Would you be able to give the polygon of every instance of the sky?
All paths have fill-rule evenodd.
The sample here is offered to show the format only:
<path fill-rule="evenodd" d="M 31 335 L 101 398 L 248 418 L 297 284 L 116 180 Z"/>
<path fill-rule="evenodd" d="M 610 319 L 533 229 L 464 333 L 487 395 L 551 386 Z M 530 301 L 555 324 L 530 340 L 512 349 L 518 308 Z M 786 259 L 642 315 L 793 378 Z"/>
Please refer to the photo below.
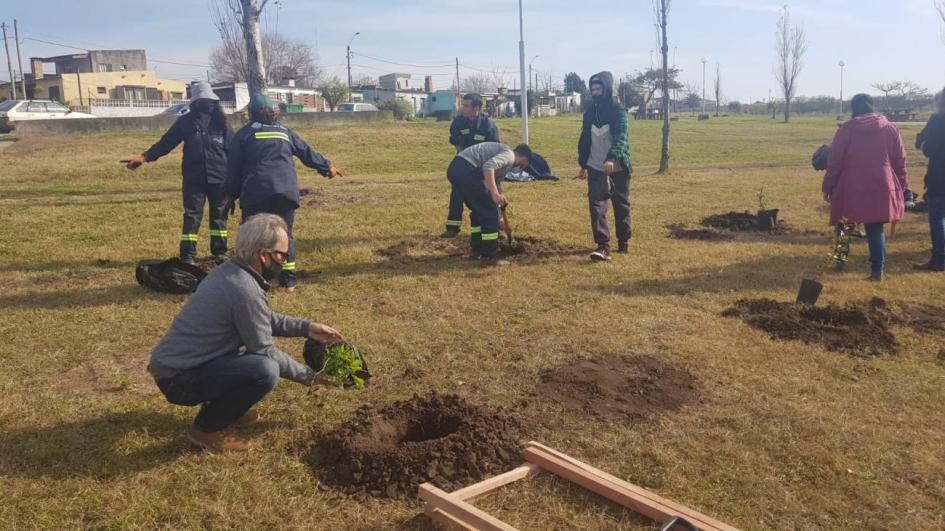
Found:
<path fill-rule="evenodd" d="M 345 79 L 345 47 L 353 35 L 353 77 L 394 72 L 413 73 L 415 86 L 422 86 L 423 75 L 433 75 L 436 88 L 449 88 L 455 76 L 455 60 L 460 59 L 460 76 L 504 70 L 510 86 L 518 86 L 519 44 L 518 1 L 504 0 L 271 0 L 264 10 L 263 28 L 312 44 L 326 73 Z M 793 21 L 806 27 L 809 47 L 798 83 L 799 95 L 839 95 L 841 59 L 844 63 L 844 95 L 877 91 L 869 86 L 881 81 L 910 80 L 934 92 L 945 86 L 945 44 L 941 41 L 944 25 L 929 0 L 805 0 L 788 2 Z M 160 76 L 188 81 L 206 77 L 208 54 L 220 40 L 210 21 L 208 3 L 216 0 L 167 0 L 129 4 L 124 1 L 86 0 L 62 3 L 50 10 L 48 3 L 19 0 L 0 0 L 0 19 L 10 25 L 18 18 L 23 65 L 29 71 L 28 57 L 81 53 L 61 44 L 90 49 L 144 48 L 151 68 Z M 524 0 L 526 59 L 541 76 L 551 75 L 559 83 L 572 70 L 585 79 L 599 70 L 609 70 L 619 77 L 651 66 L 656 45 L 652 0 Z M 683 70 L 679 80 L 703 86 L 703 57 L 707 59 L 706 94 L 711 94 L 716 65 L 721 72 L 723 100 L 758 101 L 779 93 L 773 73 L 775 25 L 784 0 L 672 0 L 669 32 L 671 64 Z M 12 60 L 16 63 L 12 28 L 7 27 Z M 9 77 L 5 62 L 0 59 L 0 80 Z"/>

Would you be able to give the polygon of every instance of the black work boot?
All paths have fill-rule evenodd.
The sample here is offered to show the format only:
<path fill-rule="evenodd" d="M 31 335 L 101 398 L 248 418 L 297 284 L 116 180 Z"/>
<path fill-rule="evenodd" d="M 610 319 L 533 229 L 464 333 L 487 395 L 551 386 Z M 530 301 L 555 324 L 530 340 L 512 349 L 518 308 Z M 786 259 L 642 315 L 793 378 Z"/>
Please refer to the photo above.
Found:
<path fill-rule="evenodd" d="M 457 236 L 460 232 L 460 228 L 458 227 L 449 226 L 440 236 L 442 238 L 452 238 Z"/>
<path fill-rule="evenodd" d="M 913 264 L 913 269 L 918 271 L 939 272 L 945 272 L 945 266 L 936 264 L 931 261 L 923 264 Z"/>
<path fill-rule="evenodd" d="M 618 247 L 617 252 L 623 254 L 628 254 L 629 252 L 629 241 L 619 241 L 618 243 Z"/>

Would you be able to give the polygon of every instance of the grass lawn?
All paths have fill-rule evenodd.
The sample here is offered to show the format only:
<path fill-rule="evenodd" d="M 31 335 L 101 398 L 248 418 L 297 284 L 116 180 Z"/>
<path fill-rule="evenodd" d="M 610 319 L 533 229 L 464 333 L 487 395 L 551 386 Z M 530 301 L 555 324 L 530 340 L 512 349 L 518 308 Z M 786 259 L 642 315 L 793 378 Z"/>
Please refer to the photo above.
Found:
<path fill-rule="evenodd" d="M 334 428 L 362 404 L 389 402 L 427 391 L 454 392 L 480 404 L 511 407 L 531 438 L 744 529 L 940 529 L 945 527 L 945 369 L 938 357 L 943 337 L 893 326 L 900 352 L 876 357 L 842 354 L 800 342 L 777 341 L 721 313 L 738 299 L 766 297 L 792 302 L 801 279 L 815 271 L 833 244 L 810 155 L 837 127 L 833 120 L 801 117 L 786 125 L 762 118 L 716 118 L 702 123 L 685 117 L 673 125 L 671 175 L 653 175 L 659 157 L 659 122 L 632 122 L 634 236 L 631 254 L 600 265 L 581 256 L 523 257 L 503 270 L 483 270 L 462 259 L 391 261 L 373 251 L 405 241 L 421 250 L 442 231 L 448 194 L 444 171 L 451 158 L 446 123 L 419 122 L 298 130 L 301 135 L 347 173 L 331 182 L 300 166 L 303 184 L 314 188 L 318 203 L 297 212 L 298 267 L 307 274 L 296 293 L 275 292 L 271 303 L 277 311 L 316 319 L 337 327 L 368 356 L 375 378 L 364 391 L 313 390 L 285 381 L 261 404 L 264 423 L 246 432 L 258 448 L 248 455 L 213 455 L 193 449 L 183 435 L 195 410 L 167 405 L 145 371 L 148 355 L 186 298 L 143 291 L 133 280 L 137 260 L 175 256 L 181 230 L 179 151 L 132 174 L 116 161 L 144 151 L 159 135 L 134 133 L 24 140 L 0 152 L 0 246 L 3 250 L 0 337 L 0 528 L 303 528 L 346 529 L 429 528 L 417 501 L 355 500 L 319 483 L 295 450 L 314 433 Z M 699 395 L 680 410 L 628 422 L 601 419 L 534 396 L 540 371 L 584 357 L 605 358 L 628 353 L 653 356 L 693 374 Z M 536 119 L 531 124 L 532 146 L 546 156 L 562 181 L 504 185 L 516 234 L 591 248 L 585 184 L 574 180 L 579 117 Z M 539 476 L 476 503 L 523 529 L 648 529 L 650 524 L 562 482 Z M 928 225 L 922 214 L 909 214 L 889 244 L 888 282 L 868 284 L 865 242 L 855 242 L 848 272 L 828 275 L 821 305 L 873 298 L 941 304 L 945 275 L 912 273 L 910 263 L 928 258 Z M 756 210 L 758 189 L 797 232 L 783 237 L 745 235 L 723 243 L 669 239 L 666 226 L 733 210 Z M 910 149 L 910 184 L 919 191 L 926 161 Z M 514 144 L 519 137 L 518 120 L 499 120 L 501 137 Z M 286 352 L 301 355 L 301 340 L 278 340 Z M 901 127 L 910 146 L 922 124 Z M 208 253 L 208 229 L 202 226 L 199 251 Z"/>

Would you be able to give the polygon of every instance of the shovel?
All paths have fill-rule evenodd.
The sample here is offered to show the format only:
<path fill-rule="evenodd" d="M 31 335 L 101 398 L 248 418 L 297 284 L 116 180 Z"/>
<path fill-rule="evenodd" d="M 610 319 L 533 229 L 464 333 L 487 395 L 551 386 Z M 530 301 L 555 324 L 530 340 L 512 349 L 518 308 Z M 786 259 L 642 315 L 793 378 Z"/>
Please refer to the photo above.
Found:
<path fill-rule="evenodd" d="M 507 204 L 501 208 L 501 214 L 505 229 L 505 232 L 508 239 L 510 247 L 513 243 L 512 229 L 509 223 L 506 211 Z"/>
<path fill-rule="evenodd" d="M 803 279 L 796 298 L 796 304 L 815 305 L 824 287 L 819 279 L 833 263 L 841 264 L 845 263 L 849 248 L 850 233 L 856 226 L 844 223 L 838 226 L 838 231 L 836 236 L 835 245 L 833 253 L 827 256 L 813 279 Z"/>

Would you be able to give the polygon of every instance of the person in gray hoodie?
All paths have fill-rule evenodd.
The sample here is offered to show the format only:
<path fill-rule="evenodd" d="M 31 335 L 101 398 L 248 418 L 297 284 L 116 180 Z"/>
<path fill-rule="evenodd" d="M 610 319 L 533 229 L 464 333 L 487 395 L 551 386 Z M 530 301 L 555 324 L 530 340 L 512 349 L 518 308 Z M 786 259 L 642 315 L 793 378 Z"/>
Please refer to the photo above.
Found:
<path fill-rule="evenodd" d="M 582 131 L 578 145 L 579 162 L 581 169 L 577 179 L 588 180 L 588 194 L 592 231 L 597 249 L 590 254 L 590 259 L 603 261 L 611 258 L 611 237 L 607 219 L 608 203 L 613 203 L 619 253 L 628 253 L 631 234 L 631 212 L 629 198 L 629 190 L 632 171 L 628 146 L 629 122 L 626 109 L 618 103 L 613 91 L 613 75 L 609 72 L 604 71 L 592 76 L 589 81 L 592 103 L 584 113 Z"/>
<path fill-rule="evenodd" d="M 258 419 L 258 413 L 251 408 L 275 387 L 280 377 L 305 385 L 312 383 L 316 373 L 311 368 L 293 359 L 274 345 L 273 337 L 307 337 L 323 343 L 332 343 L 344 340 L 338 331 L 326 325 L 271 312 L 266 293 L 272 280 L 282 271 L 288 255 L 288 229 L 284 220 L 274 214 L 257 214 L 241 225 L 232 259 L 218 267 L 206 277 L 172 322 L 171 327 L 152 352 L 147 369 L 170 404 L 201 407 L 187 435 L 194 444 L 213 451 L 247 451 L 252 445 L 223 432 L 228 426 L 248 424 Z"/>

